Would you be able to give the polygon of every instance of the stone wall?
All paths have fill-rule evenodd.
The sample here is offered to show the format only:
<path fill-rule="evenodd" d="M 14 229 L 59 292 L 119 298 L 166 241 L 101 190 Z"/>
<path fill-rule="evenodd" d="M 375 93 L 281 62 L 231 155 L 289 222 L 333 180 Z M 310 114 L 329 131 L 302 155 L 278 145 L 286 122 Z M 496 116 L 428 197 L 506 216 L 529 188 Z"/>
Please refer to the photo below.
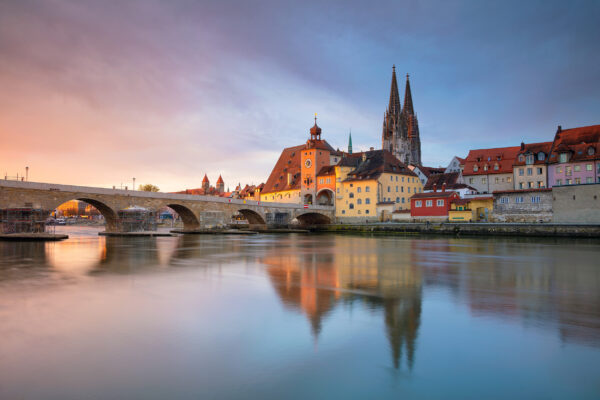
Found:
<path fill-rule="evenodd" d="M 561 186 L 553 187 L 553 222 L 558 223 L 600 224 L 600 184 L 587 184 L 585 185 Z"/>
<path fill-rule="evenodd" d="M 491 222 L 522 222 L 526 223 L 533 222 L 551 222 L 553 210 L 552 203 L 552 191 L 548 189 L 537 190 L 526 190 L 499 192 L 493 194 L 493 212 L 490 218 Z"/>

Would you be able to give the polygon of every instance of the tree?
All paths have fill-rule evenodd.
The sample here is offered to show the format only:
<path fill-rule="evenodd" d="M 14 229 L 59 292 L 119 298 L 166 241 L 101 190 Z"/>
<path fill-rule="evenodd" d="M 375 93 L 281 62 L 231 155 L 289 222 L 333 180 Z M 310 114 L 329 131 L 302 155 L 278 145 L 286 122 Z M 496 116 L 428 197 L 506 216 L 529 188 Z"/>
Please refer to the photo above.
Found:
<path fill-rule="evenodd" d="M 140 185 L 139 188 L 140 191 L 153 192 L 159 192 L 160 189 L 156 186 L 152 184 L 143 184 L 145 185 Z"/>

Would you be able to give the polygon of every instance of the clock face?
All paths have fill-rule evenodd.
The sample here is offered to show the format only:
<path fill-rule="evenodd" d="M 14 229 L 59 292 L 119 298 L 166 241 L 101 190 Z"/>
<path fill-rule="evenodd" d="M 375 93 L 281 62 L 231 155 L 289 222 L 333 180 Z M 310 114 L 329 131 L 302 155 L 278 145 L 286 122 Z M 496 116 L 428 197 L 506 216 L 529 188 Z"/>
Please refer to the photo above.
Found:
<path fill-rule="evenodd" d="M 305 164 L 306 168 L 310 168 L 312 164 L 311 160 L 310 159 L 306 159 L 305 162 Z"/>

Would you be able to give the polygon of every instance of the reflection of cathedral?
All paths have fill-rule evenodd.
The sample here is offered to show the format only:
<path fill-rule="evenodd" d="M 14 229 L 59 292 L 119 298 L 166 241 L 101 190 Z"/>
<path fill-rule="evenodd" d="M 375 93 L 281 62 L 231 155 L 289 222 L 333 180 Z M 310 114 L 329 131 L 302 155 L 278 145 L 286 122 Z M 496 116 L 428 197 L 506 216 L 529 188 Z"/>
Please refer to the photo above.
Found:
<path fill-rule="evenodd" d="M 399 369 L 403 352 L 405 352 L 408 367 L 412 368 L 421 313 L 421 281 L 419 270 L 409 262 L 403 263 L 402 256 L 398 256 L 388 242 L 376 241 L 366 241 L 360 238 L 336 237 L 326 237 L 327 242 L 310 242 L 311 247 L 301 247 L 286 249 L 284 253 L 281 248 L 269 252 L 261 261 L 268 266 L 267 272 L 275 289 L 285 306 L 300 310 L 306 315 L 311 325 L 311 330 L 316 339 L 322 328 L 322 322 L 326 315 L 332 311 L 341 299 L 345 302 L 361 301 L 383 312 L 387 336 L 390 344 L 394 366 Z M 346 245 L 358 251 L 343 251 Z M 341 252 L 331 253 L 331 248 L 341 249 Z"/>

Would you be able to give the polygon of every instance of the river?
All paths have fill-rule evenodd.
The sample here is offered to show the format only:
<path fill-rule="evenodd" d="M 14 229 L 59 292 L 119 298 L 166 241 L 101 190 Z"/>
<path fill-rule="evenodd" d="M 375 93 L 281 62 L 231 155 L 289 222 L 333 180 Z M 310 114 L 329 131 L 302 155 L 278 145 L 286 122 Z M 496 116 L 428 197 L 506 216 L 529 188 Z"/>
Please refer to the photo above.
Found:
<path fill-rule="evenodd" d="M 197 399 L 201 398 L 320 399 L 348 398 L 473 399 L 537 398 L 550 399 L 599 399 L 600 391 L 600 242 L 593 240 L 371 236 L 322 234 L 198 235 L 150 238 L 108 238 L 96 236 L 99 228 L 58 227 L 71 238 L 55 243 L 0 242 L 0 399 Z"/>

